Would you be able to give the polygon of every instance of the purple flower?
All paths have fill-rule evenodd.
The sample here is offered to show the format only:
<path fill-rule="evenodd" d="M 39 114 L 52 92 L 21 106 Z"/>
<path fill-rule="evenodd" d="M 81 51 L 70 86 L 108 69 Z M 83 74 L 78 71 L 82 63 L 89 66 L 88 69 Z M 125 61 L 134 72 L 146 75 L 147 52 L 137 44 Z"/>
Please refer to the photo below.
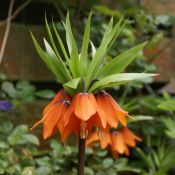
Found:
<path fill-rule="evenodd" d="M 1 110 L 4 111 L 10 112 L 12 108 L 12 105 L 9 101 L 5 100 L 0 100 L 0 112 Z"/>

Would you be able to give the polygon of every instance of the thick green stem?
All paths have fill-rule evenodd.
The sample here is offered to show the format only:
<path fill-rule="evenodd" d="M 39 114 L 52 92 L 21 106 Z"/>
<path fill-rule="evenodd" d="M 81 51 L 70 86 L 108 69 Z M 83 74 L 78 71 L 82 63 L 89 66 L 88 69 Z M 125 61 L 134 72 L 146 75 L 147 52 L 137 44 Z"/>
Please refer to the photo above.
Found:
<path fill-rule="evenodd" d="M 78 159 L 77 174 L 78 175 L 84 175 L 84 169 L 85 155 L 85 139 L 79 138 L 79 146 Z"/>

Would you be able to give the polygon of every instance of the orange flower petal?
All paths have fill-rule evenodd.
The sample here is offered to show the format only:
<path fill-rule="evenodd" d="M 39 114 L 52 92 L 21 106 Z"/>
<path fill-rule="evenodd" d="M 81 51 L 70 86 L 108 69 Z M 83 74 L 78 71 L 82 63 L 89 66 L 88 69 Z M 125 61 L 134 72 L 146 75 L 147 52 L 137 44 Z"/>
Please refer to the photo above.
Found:
<path fill-rule="evenodd" d="M 81 122 L 79 118 L 77 118 L 73 113 L 70 117 L 70 119 L 69 123 L 65 126 L 64 125 L 60 127 L 60 125 L 58 126 L 60 130 L 61 136 L 61 137 L 62 142 L 66 142 L 65 141 L 69 135 L 73 132 L 76 136 L 77 137 L 79 137 L 80 129 L 80 124 Z"/>
<path fill-rule="evenodd" d="M 54 110 L 52 110 L 46 120 L 43 122 L 44 126 L 43 131 L 43 135 L 44 139 L 46 139 L 51 136 L 54 129 L 60 119 L 62 111 L 65 110 L 65 106 L 64 103 L 60 103 L 62 104 L 57 105 Z"/>
<path fill-rule="evenodd" d="M 102 149 L 106 148 L 107 146 L 111 144 L 111 137 L 109 132 L 103 132 L 100 136 L 100 145 Z"/>
<path fill-rule="evenodd" d="M 45 113 L 47 113 L 55 102 L 60 100 L 63 99 L 63 93 L 62 95 L 63 91 L 64 90 L 60 90 L 55 96 L 49 104 L 45 107 L 43 111 L 43 115 L 45 115 Z"/>
<path fill-rule="evenodd" d="M 37 127 L 37 126 L 45 121 L 49 116 L 51 111 L 53 111 L 55 107 L 55 105 L 52 105 L 47 111 L 46 113 L 45 111 L 45 114 L 42 119 L 35 123 L 30 129 L 30 131 Z"/>
<path fill-rule="evenodd" d="M 86 120 L 87 125 L 87 129 L 90 134 L 94 126 L 101 126 L 101 121 L 100 121 L 98 116 L 96 114 L 94 115 L 87 121 Z"/>
<path fill-rule="evenodd" d="M 131 132 L 128 128 L 124 127 L 123 126 L 120 130 L 120 131 L 122 134 L 124 138 L 125 143 L 129 146 L 131 147 L 135 147 L 136 145 L 136 141 L 141 141 L 141 138 L 138 137 Z"/>
<path fill-rule="evenodd" d="M 89 97 L 93 106 L 95 107 L 98 115 L 97 114 L 97 118 L 101 119 L 100 120 L 103 128 L 106 128 L 107 124 L 107 118 L 105 114 L 101 108 L 99 107 L 93 94 L 89 94 Z M 100 121 L 98 119 L 96 120 Z M 99 126 L 100 126 L 100 125 L 96 125 Z M 97 123 L 99 124 L 99 122 Z"/>
<path fill-rule="evenodd" d="M 125 145 L 125 149 L 124 154 L 127 156 L 131 155 L 130 154 L 129 148 Z"/>
<path fill-rule="evenodd" d="M 84 121 L 86 121 L 96 113 L 96 110 L 95 105 L 94 107 L 90 99 L 88 94 L 84 93 L 83 93 L 79 96 L 79 100 L 77 101 L 77 105 L 75 107 L 74 114 L 79 118 Z"/>
<path fill-rule="evenodd" d="M 113 106 L 116 112 L 118 120 L 119 120 L 122 125 L 127 126 L 126 117 L 128 113 L 122 109 L 116 101 L 109 95 L 108 96 L 110 100 L 111 105 Z"/>
<path fill-rule="evenodd" d="M 82 93 L 79 93 L 75 94 L 75 95 L 67 110 L 65 114 L 64 115 L 64 126 L 65 126 L 69 123 L 70 117 L 72 114 L 73 113 L 78 101 L 81 94 Z"/>
<path fill-rule="evenodd" d="M 111 135 L 112 145 L 111 144 L 112 151 L 116 151 L 121 154 L 123 154 L 125 150 L 125 145 L 124 140 L 120 132 L 116 132 L 118 133 L 114 133 Z"/>
<path fill-rule="evenodd" d="M 92 132 L 94 133 L 89 134 L 87 139 L 86 140 L 86 146 L 91 146 L 93 142 L 99 141 L 100 139 L 99 134 L 98 136 L 97 132 Z"/>
<path fill-rule="evenodd" d="M 111 140 L 110 133 L 108 132 L 99 131 L 99 132 L 97 131 L 92 133 L 91 133 L 86 140 L 86 146 L 92 146 L 92 143 L 98 141 L 100 141 L 100 147 L 103 149 L 107 147 L 107 146 L 111 144 Z"/>
<path fill-rule="evenodd" d="M 120 122 L 123 126 L 127 126 L 126 115 L 125 114 L 121 112 L 117 112 L 117 117 Z"/>
<path fill-rule="evenodd" d="M 97 107 L 97 112 L 101 122 L 103 128 L 106 128 L 107 124 L 107 120 L 108 122 L 107 117 L 102 109 L 101 111 L 101 108 Z"/>
<path fill-rule="evenodd" d="M 105 114 L 107 117 L 107 121 L 110 126 L 116 128 L 118 125 L 118 121 L 117 116 L 114 110 L 111 106 L 111 105 L 107 96 L 103 94 L 98 94 L 97 97 L 97 103 L 98 105 Z M 105 124 L 105 121 L 104 122 Z"/>
<path fill-rule="evenodd" d="M 116 111 L 120 111 L 124 113 L 128 113 L 127 112 L 123 110 L 117 102 L 113 99 L 111 95 L 107 94 L 108 98 L 109 98 L 111 103 L 116 110 Z"/>

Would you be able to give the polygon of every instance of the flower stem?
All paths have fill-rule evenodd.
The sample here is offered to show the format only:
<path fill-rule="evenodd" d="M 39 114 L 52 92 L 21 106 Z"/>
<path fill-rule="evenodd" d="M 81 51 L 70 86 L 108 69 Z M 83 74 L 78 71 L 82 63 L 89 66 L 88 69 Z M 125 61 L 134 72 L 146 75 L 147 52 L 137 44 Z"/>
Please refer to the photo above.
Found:
<path fill-rule="evenodd" d="M 85 139 L 79 138 L 79 145 L 78 160 L 77 175 L 84 175 L 84 168 L 85 154 Z"/>

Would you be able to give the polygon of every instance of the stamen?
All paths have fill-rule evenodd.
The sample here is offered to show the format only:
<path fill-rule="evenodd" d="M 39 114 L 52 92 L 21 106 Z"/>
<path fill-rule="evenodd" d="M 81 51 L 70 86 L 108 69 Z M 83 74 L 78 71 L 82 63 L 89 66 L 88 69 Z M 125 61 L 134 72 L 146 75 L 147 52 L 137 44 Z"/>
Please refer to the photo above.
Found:
<path fill-rule="evenodd" d="M 83 121 L 82 120 L 81 124 L 80 128 L 81 126 L 80 135 L 81 140 L 82 139 L 86 139 L 88 134 L 87 125 L 87 123 Z"/>
<path fill-rule="evenodd" d="M 103 133 L 99 127 L 96 127 L 96 131 L 98 136 L 101 138 L 103 138 Z"/>

